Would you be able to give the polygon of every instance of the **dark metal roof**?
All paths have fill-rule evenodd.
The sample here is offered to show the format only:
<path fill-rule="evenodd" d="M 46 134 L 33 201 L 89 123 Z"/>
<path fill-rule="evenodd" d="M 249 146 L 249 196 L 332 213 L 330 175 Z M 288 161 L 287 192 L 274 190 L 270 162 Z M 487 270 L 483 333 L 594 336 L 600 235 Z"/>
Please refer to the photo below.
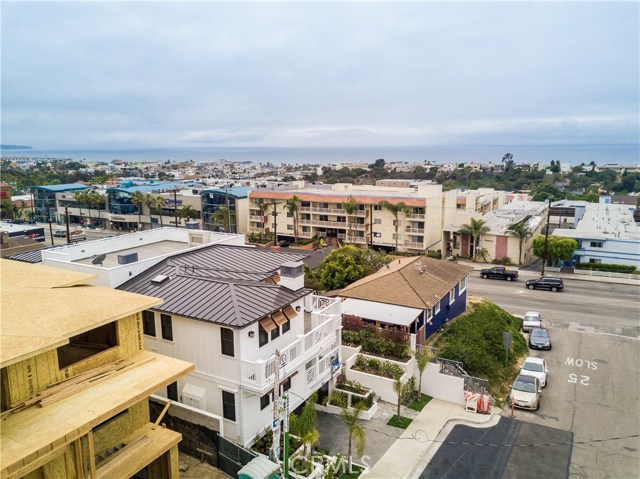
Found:
<path fill-rule="evenodd" d="M 42 262 L 42 258 L 41 253 L 43 250 L 50 249 L 58 247 L 59 246 L 48 246 L 35 250 L 27 251 L 8 255 L 4 258 L 7 259 L 29 263 L 33 263 L 33 264 Z"/>
<path fill-rule="evenodd" d="M 294 292 L 286 287 L 265 283 L 283 263 L 302 260 L 306 255 L 275 252 L 239 246 L 214 245 L 210 247 L 182 253 L 168 258 L 117 288 L 123 290 L 160 298 L 165 302 L 154 309 L 162 312 L 239 328 L 247 326 L 312 292 L 306 288 Z M 158 275 L 169 276 L 168 280 L 155 284 L 150 281 Z"/>

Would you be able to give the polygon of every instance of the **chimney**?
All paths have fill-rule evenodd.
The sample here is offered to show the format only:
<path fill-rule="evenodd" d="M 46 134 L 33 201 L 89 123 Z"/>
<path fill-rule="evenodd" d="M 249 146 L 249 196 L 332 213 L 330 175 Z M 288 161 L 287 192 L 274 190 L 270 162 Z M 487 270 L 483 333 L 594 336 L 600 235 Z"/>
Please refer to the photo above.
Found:
<path fill-rule="evenodd" d="M 302 261 L 291 261 L 282 264 L 280 268 L 280 280 L 279 285 L 286 287 L 294 291 L 296 291 L 304 287 L 304 265 Z"/>

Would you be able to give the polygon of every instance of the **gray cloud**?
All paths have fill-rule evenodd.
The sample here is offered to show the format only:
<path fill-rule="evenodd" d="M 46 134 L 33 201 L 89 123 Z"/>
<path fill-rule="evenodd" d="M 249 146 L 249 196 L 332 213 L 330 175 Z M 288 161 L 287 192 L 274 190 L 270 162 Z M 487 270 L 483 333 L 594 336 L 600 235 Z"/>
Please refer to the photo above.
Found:
<path fill-rule="evenodd" d="M 3 2 L 2 23 L 2 143 L 30 144 L 40 147 L 239 145 L 270 146 L 537 143 L 637 143 L 639 124 L 639 6 L 637 2 L 431 2 L 409 3 L 259 2 Z"/>

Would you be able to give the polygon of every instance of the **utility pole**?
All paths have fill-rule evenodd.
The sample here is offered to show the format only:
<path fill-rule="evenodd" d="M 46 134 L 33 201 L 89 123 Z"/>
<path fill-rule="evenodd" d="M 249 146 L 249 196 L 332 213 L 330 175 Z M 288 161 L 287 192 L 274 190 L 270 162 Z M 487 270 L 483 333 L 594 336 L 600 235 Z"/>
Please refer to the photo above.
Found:
<path fill-rule="evenodd" d="M 550 215 L 550 211 L 552 198 L 550 195 L 548 198 L 549 203 L 548 208 L 547 220 L 545 232 L 545 238 L 543 252 L 543 263 L 541 272 L 541 276 L 544 276 L 547 257 L 548 239 L 549 233 Z"/>
<path fill-rule="evenodd" d="M 51 245 L 54 246 L 54 241 L 52 225 L 51 220 L 51 215 L 50 208 L 48 203 L 46 203 L 47 217 L 47 219 L 49 226 L 51 241 Z"/>
<path fill-rule="evenodd" d="M 69 223 L 68 207 L 66 205 L 65 208 L 65 218 L 66 232 L 66 236 L 67 244 L 70 244 L 71 242 L 70 238 Z"/>
<path fill-rule="evenodd" d="M 227 209 L 227 213 L 228 231 L 226 232 L 231 233 L 231 228 L 231 222 L 230 207 L 228 190 L 228 186 L 225 186 L 226 205 Z"/>
<path fill-rule="evenodd" d="M 274 228 L 274 246 L 277 246 L 278 242 L 277 237 L 277 217 L 278 213 L 276 209 L 277 205 L 277 203 L 273 199 L 271 204 L 272 208 L 272 212 L 271 213 L 274 219 L 274 224 L 273 222 Z"/>
<path fill-rule="evenodd" d="M 174 224 L 176 228 L 178 227 L 177 212 L 177 189 L 175 188 L 173 189 L 174 203 Z"/>
<path fill-rule="evenodd" d="M 289 397 L 286 393 L 283 395 L 284 409 L 284 445 L 283 452 L 284 474 L 284 479 L 289 479 L 289 424 L 288 420 L 289 412 Z"/>

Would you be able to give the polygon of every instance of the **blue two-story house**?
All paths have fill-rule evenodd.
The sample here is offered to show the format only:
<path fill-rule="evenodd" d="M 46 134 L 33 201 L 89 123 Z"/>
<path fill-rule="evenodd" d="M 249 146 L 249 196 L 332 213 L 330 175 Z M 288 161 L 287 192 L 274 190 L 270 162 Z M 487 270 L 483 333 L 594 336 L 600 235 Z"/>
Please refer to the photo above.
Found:
<path fill-rule="evenodd" d="M 473 268 L 451 262 L 420 256 L 398 259 L 374 274 L 366 277 L 348 286 L 336 295 L 342 298 L 342 314 L 356 316 L 369 323 L 375 323 L 378 327 L 395 329 L 407 333 L 412 347 L 422 343 L 432 334 L 448 322 L 466 310 L 467 294 L 467 277 Z"/>

